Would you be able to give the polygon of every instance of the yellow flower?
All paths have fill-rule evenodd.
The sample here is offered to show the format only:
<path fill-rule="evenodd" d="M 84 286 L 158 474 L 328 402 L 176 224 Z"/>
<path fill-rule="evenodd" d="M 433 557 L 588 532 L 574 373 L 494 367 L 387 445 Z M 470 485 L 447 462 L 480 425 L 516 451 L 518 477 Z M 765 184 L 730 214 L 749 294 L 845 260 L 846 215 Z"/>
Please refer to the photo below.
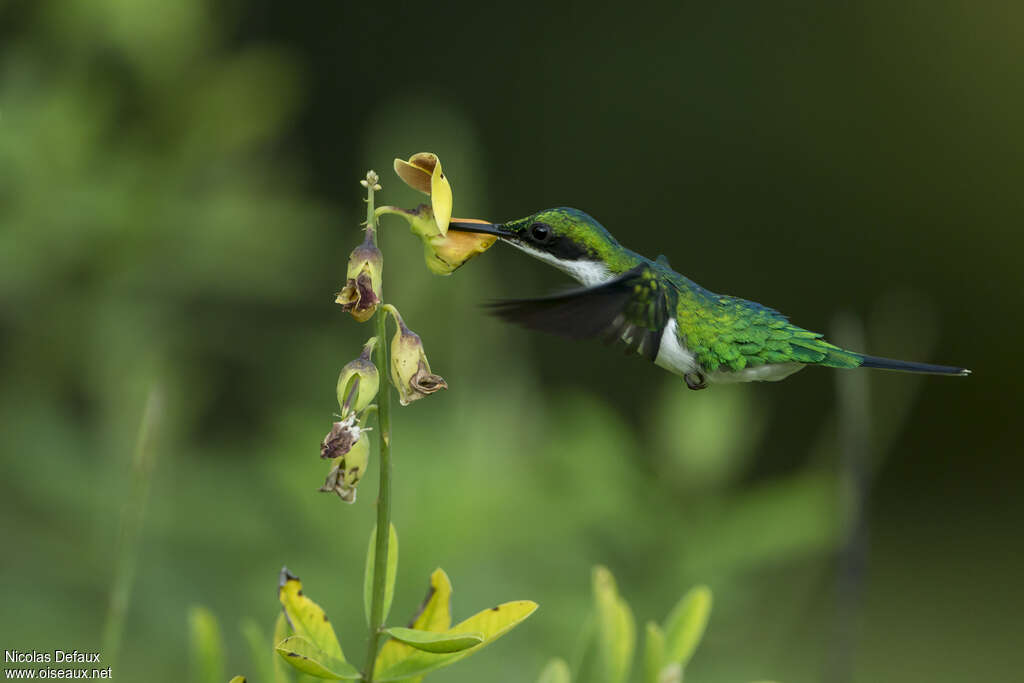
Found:
<path fill-rule="evenodd" d="M 380 207 L 377 211 L 377 215 L 391 214 L 401 216 L 408 221 L 411 231 L 420 237 L 424 245 L 424 257 L 429 270 L 438 275 L 449 275 L 473 257 L 487 250 L 497 239 L 495 235 L 480 234 L 453 230 L 441 235 L 436 226 L 431 207 L 425 203 L 414 209 L 409 210 L 391 206 Z M 490 225 L 486 222 L 474 219 L 454 219 L 462 223 L 476 223 Z"/>
<path fill-rule="evenodd" d="M 336 303 L 341 304 L 344 311 L 349 312 L 359 322 L 364 322 L 372 317 L 381 301 L 383 256 L 375 243 L 371 232 L 367 232 L 366 241 L 351 252 L 348 264 L 346 284 L 336 297 Z"/>
<path fill-rule="evenodd" d="M 442 169 L 442 164 L 434 153 L 425 152 L 415 154 L 407 161 L 395 158 L 394 163 L 394 171 L 408 186 L 430 196 L 433 219 L 439 234 L 446 235 L 451 217 L 453 200 L 451 187 Z"/>
<path fill-rule="evenodd" d="M 455 231 L 449 232 L 449 225 L 454 220 L 464 223 L 488 223 L 471 219 L 452 219 L 453 200 L 451 186 L 443 172 L 440 160 L 433 153 L 417 153 L 407 160 L 395 159 L 394 168 L 399 177 L 411 187 L 430 196 L 430 204 L 421 204 L 415 209 L 409 210 L 388 206 L 377 208 L 377 215 L 390 214 L 403 216 L 409 223 L 411 230 L 420 237 L 424 244 L 425 259 L 429 269 L 437 275 L 449 275 L 474 256 L 487 250 L 497 240 L 494 235 Z"/>

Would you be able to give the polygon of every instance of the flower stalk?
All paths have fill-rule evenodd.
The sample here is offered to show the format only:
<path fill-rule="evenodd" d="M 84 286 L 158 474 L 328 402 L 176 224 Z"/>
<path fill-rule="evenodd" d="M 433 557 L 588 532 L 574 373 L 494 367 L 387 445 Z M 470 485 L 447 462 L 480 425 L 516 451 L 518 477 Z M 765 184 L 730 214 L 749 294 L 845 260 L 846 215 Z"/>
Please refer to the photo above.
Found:
<path fill-rule="evenodd" d="M 391 387 L 386 379 L 377 396 L 379 487 L 377 503 L 377 518 L 370 618 L 370 631 L 366 662 L 362 676 L 367 683 L 372 683 L 375 663 L 383 625 L 386 587 L 386 570 L 388 557 L 391 522 Z M 364 184 L 367 188 L 367 238 L 376 242 L 377 221 L 374 208 L 374 191 L 380 188 L 376 174 L 370 171 Z M 376 364 L 379 369 L 389 368 L 388 344 L 383 341 L 387 339 L 387 316 L 379 312 L 376 321 Z"/>

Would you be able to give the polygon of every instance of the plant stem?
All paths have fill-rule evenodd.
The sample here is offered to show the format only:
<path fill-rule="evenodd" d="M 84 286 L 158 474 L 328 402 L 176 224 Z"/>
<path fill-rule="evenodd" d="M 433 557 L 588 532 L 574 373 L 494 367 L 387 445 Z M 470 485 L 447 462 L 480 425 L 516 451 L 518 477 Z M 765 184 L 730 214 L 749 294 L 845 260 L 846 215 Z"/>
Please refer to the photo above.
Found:
<path fill-rule="evenodd" d="M 389 369 L 389 354 L 387 340 L 387 317 L 381 307 L 376 313 L 376 321 L 378 342 L 375 350 L 378 372 L 385 376 L 377 399 L 379 486 L 377 507 L 376 543 L 370 621 L 370 636 L 363 679 L 368 683 L 372 683 L 376 656 L 384 620 L 384 601 L 386 589 L 386 569 L 388 561 L 391 518 L 391 436 L 390 429 L 391 389 Z M 376 233 L 376 218 L 374 214 L 374 190 L 372 182 L 368 188 L 367 209 L 367 230 Z"/>
<path fill-rule="evenodd" d="M 121 511 L 119 535 L 111 594 L 102 636 L 102 650 L 104 663 L 116 669 L 124 626 L 125 616 L 129 602 L 137 566 L 138 550 L 144 514 L 149 492 L 154 458 L 151 446 L 152 434 L 160 419 L 161 399 L 159 390 L 155 387 L 149 392 L 141 418 L 131 465 L 132 475 L 131 489 Z"/>

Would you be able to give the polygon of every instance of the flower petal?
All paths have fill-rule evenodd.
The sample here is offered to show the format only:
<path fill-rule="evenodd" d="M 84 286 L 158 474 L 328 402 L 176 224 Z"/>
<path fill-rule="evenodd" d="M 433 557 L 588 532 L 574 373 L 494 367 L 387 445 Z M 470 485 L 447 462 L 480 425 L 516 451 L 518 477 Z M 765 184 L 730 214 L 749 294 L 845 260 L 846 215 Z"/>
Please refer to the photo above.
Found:
<path fill-rule="evenodd" d="M 442 235 L 447 234 L 452 212 L 453 198 L 451 187 L 443 172 L 441 162 L 438 160 L 432 171 L 430 196 L 434 217 L 439 230 Z"/>
<path fill-rule="evenodd" d="M 497 240 L 496 236 L 456 231 L 452 231 L 444 236 L 437 236 L 425 239 L 425 257 L 428 268 L 436 275 L 449 275 L 473 257 L 487 250 Z"/>
<path fill-rule="evenodd" d="M 422 167 L 401 159 L 396 158 L 394 161 L 394 169 L 397 175 L 410 187 L 425 194 L 430 194 L 431 175 L 432 169 L 428 171 Z"/>

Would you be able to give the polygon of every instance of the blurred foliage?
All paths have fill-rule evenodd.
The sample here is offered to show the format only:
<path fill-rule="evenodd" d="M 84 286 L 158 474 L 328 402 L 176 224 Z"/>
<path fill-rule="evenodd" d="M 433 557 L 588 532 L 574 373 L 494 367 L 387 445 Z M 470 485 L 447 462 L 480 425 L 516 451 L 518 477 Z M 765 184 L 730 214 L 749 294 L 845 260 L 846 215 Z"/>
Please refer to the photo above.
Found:
<path fill-rule="evenodd" d="M 423 148 L 440 153 L 454 186 L 456 214 L 502 220 L 561 203 L 586 208 L 632 249 L 669 256 L 674 266 L 710 288 L 761 300 L 824 332 L 834 312 L 851 309 L 865 321 L 870 351 L 973 366 L 969 382 L 869 375 L 875 457 L 866 584 L 852 677 L 862 681 L 1012 679 L 1020 668 L 1017 625 L 1024 558 L 1012 542 L 1022 520 L 1020 438 L 1011 428 L 1020 399 L 1021 246 L 1021 7 L 972 3 L 687 3 L 655 8 L 539 3 L 507 6 L 322 3 L 302 8 L 265 1 L 7 0 L 0 5 L 0 428 L 4 436 L 0 498 L 5 649 L 98 648 L 111 585 L 120 510 L 131 490 L 130 457 L 147 394 L 157 384 L 165 397 L 135 585 L 115 679 L 180 682 L 187 667 L 189 604 L 205 604 L 225 622 L 226 671 L 244 670 L 247 639 L 235 626 L 244 618 L 271 624 L 273 576 L 286 560 L 334 608 L 341 642 L 362 643 L 360 578 L 371 497 L 346 510 L 314 491 L 323 479 L 316 451 L 332 409 L 334 377 L 366 338 L 333 305 L 364 207 L 335 200 L 367 170 Z M 688 681 L 817 680 L 830 647 L 836 553 L 848 525 L 839 494 L 833 374 L 808 370 L 779 385 L 716 388 L 696 396 L 658 369 L 590 347 L 509 330 L 479 313 L 483 298 L 536 294 L 563 279 L 499 245 L 447 279 L 423 269 L 421 246 L 397 223 L 383 235 L 397 304 L 431 346 L 432 363 L 453 390 L 405 410 L 395 427 L 396 521 L 405 539 L 394 609 L 410 613 L 422 596 L 407 581 L 445 565 L 459 584 L 458 605 L 485 604 L 495 594 L 529 595 L 545 607 L 487 655 L 435 675 L 438 681 L 526 681 L 554 653 L 571 652 L 589 603 L 578 587 L 593 564 L 608 564 L 639 614 L 660 614 L 681 585 L 708 583 L 716 594 L 715 624 L 687 669 Z M 413 65 L 390 50 L 402 36 L 437 37 Z M 411 207 L 420 197 L 383 173 L 388 202 Z"/>
<path fill-rule="evenodd" d="M 192 607 L 189 612 L 189 624 L 192 679 L 198 683 L 221 683 L 224 678 L 224 648 L 222 636 L 216 617 L 206 608 Z"/>
<path fill-rule="evenodd" d="M 614 578 L 607 568 L 598 565 L 593 572 L 593 610 L 581 630 L 581 648 L 576 657 L 576 671 L 563 659 L 552 659 L 542 670 L 537 683 L 569 683 L 573 680 L 603 683 L 625 683 L 630 680 L 637 639 L 636 625 L 632 611 L 625 599 L 620 595 Z M 650 621 L 646 623 L 641 673 L 637 678 L 644 683 L 682 683 L 687 666 L 702 638 L 710 615 L 712 597 L 708 587 L 698 586 L 686 594 L 674 607 L 662 625 Z"/>

